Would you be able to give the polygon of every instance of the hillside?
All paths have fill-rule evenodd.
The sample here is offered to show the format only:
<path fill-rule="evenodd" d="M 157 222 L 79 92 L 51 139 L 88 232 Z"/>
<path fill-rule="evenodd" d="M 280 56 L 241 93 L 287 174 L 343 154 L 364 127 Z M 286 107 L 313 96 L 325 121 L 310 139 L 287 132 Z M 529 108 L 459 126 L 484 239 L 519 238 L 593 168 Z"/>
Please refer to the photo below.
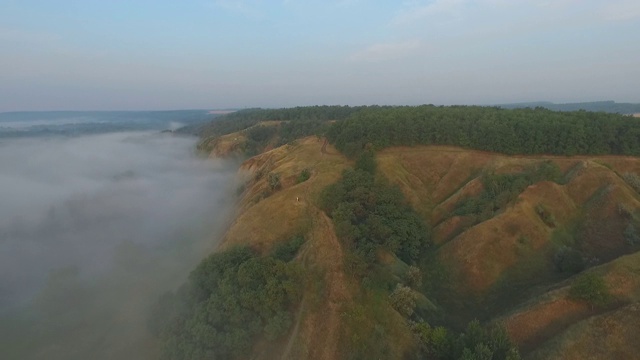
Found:
<path fill-rule="evenodd" d="M 555 337 L 572 324 L 595 315 L 582 305 L 566 299 L 566 287 L 574 280 L 571 273 L 557 270 L 558 254 L 566 248 L 576 249 L 587 262 L 584 266 L 603 271 L 620 304 L 623 313 L 627 304 L 637 302 L 637 271 L 632 267 L 639 265 L 636 254 L 623 257 L 638 249 L 629 242 L 628 227 L 637 221 L 636 217 L 640 205 L 638 193 L 624 180 L 625 174 L 637 174 L 640 169 L 640 158 L 606 156 L 600 157 L 519 157 L 442 147 L 394 148 L 380 152 L 378 160 L 385 175 L 400 186 L 409 201 L 430 221 L 434 228 L 434 242 L 439 243 L 438 258 L 451 274 L 437 301 L 452 313 L 488 320 L 498 316 L 506 320 L 509 332 L 525 350 L 539 347 L 544 341 Z M 455 215 L 455 207 L 464 197 L 478 195 L 482 186 L 479 176 L 488 171 L 505 174 L 520 171 L 534 164 L 548 161 L 556 164 L 563 174 L 560 182 L 542 181 L 529 185 L 501 210 L 484 219 L 482 215 Z M 606 269 L 617 268 L 617 277 L 610 278 Z M 509 308 L 519 309 L 509 315 Z"/>
<path fill-rule="evenodd" d="M 514 343 L 523 358 L 609 358 L 615 354 L 622 358 L 640 352 L 640 347 L 628 337 L 636 331 L 640 293 L 640 233 L 640 158 L 617 155 L 509 155 L 445 145 L 383 146 L 349 159 L 320 136 L 306 136 L 282 144 L 283 129 L 297 128 L 303 133 L 330 126 L 340 146 L 340 128 L 351 132 L 361 115 L 354 114 L 339 122 L 314 122 L 310 128 L 300 127 L 296 120 L 256 122 L 244 129 L 204 139 L 200 147 L 215 156 L 241 156 L 248 149 L 259 153 L 245 160 L 238 171 L 237 213 L 210 265 L 203 265 L 191 275 L 188 288 L 195 287 L 195 295 L 174 294 L 179 303 L 202 302 L 211 319 L 223 316 L 224 300 L 212 295 L 209 306 L 200 295 L 217 276 L 219 291 L 236 287 L 242 309 L 227 309 L 225 314 L 247 311 L 263 319 L 247 334 L 240 324 L 206 338 L 198 326 L 210 327 L 198 308 L 175 330 L 182 340 L 167 343 L 176 359 L 199 357 L 203 348 L 214 354 L 221 352 L 210 344 L 224 344 L 225 357 L 266 359 L 457 358 L 486 355 L 496 359 L 517 359 Z M 237 280 L 235 271 L 206 275 L 207 267 L 218 268 L 218 262 L 247 246 L 262 265 L 249 265 L 253 258 L 238 260 Z M 267 291 L 254 301 L 250 289 L 266 287 Z M 276 271 L 272 280 L 256 274 Z M 373 142 L 382 138 L 368 135 Z"/>
<path fill-rule="evenodd" d="M 377 158 L 381 173 L 393 183 L 398 184 L 409 201 L 433 227 L 438 260 L 450 275 L 447 285 L 433 283 L 433 293 L 425 292 L 455 326 L 477 318 L 486 321 L 500 317 L 525 354 L 535 349 L 534 358 L 550 352 L 561 359 L 578 351 L 580 347 L 563 345 L 562 339 L 568 337 L 588 343 L 600 322 L 636 314 L 640 282 L 632 276 L 639 261 L 621 256 L 632 251 L 624 239 L 624 231 L 630 220 L 620 209 L 633 214 L 640 206 L 636 192 L 621 178 L 623 174 L 640 171 L 640 159 L 620 157 L 517 157 L 445 147 L 419 147 L 415 148 L 391 148 L 380 153 Z M 239 244 L 248 245 L 262 253 L 267 253 L 277 244 L 298 234 L 304 234 L 306 241 L 296 258 L 313 276 L 307 278 L 304 294 L 295 314 L 293 326 L 286 338 L 274 345 L 259 341 L 254 350 L 253 358 L 312 358 L 323 359 L 344 358 L 347 354 L 339 342 L 345 331 L 344 314 L 357 304 L 355 297 L 358 285 L 344 270 L 344 252 L 329 218 L 319 207 L 318 197 L 323 188 L 336 181 L 350 162 L 329 145 L 323 153 L 323 142 L 313 136 L 250 158 L 242 164 L 239 175 L 246 183 L 240 194 L 237 217 L 225 236 L 221 251 Z M 466 216 L 450 216 L 459 198 L 479 192 L 479 176 L 488 171 L 503 173 L 518 172 L 530 165 L 546 161 L 554 162 L 563 173 L 563 184 L 543 181 L 530 185 L 502 210 L 487 220 L 470 219 Z M 566 293 L 573 274 L 559 273 L 554 264 L 554 256 L 561 246 L 569 246 L 578 250 L 595 271 L 604 271 L 619 303 L 604 313 L 568 299 Z M 408 329 L 403 332 L 402 318 L 390 307 L 386 310 L 396 331 L 386 333 L 397 347 L 390 358 L 396 358 L 416 345 Z M 271 194 L 267 179 L 269 173 L 280 173 L 281 188 Z M 554 219 L 553 225 L 544 222 L 535 210 L 541 203 Z M 636 326 L 634 321 L 617 322 L 619 337 Z M 312 170 L 309 180 L 296 184 L 296 178 L 305 169 Z M 615 351 L 630 352 L 640 349 L 619 348 Z M 627 287 L 614 286 L 623 281 Z M 635 343 L 620 341 L 631 346 Z"/>

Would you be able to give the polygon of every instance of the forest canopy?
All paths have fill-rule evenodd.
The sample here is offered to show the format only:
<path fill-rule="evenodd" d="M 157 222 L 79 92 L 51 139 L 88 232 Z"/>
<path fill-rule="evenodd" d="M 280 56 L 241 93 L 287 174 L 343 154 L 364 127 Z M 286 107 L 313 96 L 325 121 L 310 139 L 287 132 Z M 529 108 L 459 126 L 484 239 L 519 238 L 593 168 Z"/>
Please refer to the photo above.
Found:
<path fill-rule="evenodd" d="M 222 116 L 211 123 L 203 132 L 203 136 L 217 136 L 247 129 L 263 121 L 283 120 L 277 131 L 282 144 L 298 137 L 313 135 L 324 135 L 341 151 L 349 156 L 356 156 L 366 149 L 377 150 L 391 146 L 436 145 L 448 145 L 509 154 L 601 155 L 605 154 L 640 155 L 640 119 L 613 113 L 580 111 L 560 112 L 543 108 L 505 109 L 499 107 L 422 105 L 418 106 L 318 106 L 283 109 L 249 109 Z"/>

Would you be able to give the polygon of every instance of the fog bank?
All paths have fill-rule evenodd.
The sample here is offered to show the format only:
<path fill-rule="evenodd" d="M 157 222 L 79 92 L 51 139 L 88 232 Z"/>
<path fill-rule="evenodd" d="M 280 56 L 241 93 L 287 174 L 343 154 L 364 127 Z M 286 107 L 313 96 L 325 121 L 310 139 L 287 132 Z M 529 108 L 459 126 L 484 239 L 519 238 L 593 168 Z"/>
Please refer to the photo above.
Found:
<path fill-rule="evenodd" d="M 138 132 L 64 138 L 4 139 L 0 141 L 0 300 L 0 352 L 19 358 L 65 359 L 82 358 L 154 358 L 157 350 L 154 342 L 146 332 L 146 311 L 161 293 L 179 285 L 199 260 L 215 248 L 216 236 L 228 218 L 235 171 L 233 164 L 200 159 L 194 153 L 196 139 L 149 132 Z"/>

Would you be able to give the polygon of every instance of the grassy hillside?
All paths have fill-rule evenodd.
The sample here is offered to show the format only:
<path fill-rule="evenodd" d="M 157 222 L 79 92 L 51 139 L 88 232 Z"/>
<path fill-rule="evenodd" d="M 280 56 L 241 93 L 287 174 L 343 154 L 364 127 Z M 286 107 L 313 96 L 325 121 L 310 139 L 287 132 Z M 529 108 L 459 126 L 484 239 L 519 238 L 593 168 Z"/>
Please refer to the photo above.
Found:
<path fill-rule="evenodd" d="M 281 315 L 260 312 L 261 320 L 234 358 L 281 359 L 437 358 L 446 359 L 481 357 L 500 359 L 520 358 L 511 346 L 513 340 L 525 358 L 606 358 L 637 353 L 636 346 L 627 336 L 635 330 L 640 287 L 638 250 L 640 246 L 640 159 L 629 156 L 599 155 L 509 155 L 442 145 L 400 147 L 411 120 L 379 133 L 397 116 L 413 108 L 339 108 L 339 113 L 328 115 L 326 106 L 313 122 L 294 116 L 305 108 L 267 114 L 256 110 L 236 125 L 242 128 L 204 139 L 200 147 L 215 156 L 244 155 L 238 176 L 238 211 L 217 253 L 224 254 L 247 245 L 259 263 L 269 263 L 283 254 L 301 276 L 298 297 L 291 297 Z M 629 150 L 620 144 L 634 144 L 637 139 L 622 130 L 637 125 L 632 118 L 611 116 L 612 123 L 603 125 L 616 134 L 606 146 Z M 425 108 L 412 110 L 446 114 L 488 114 L 545 116 L 546 110 L 501 113 L 498 109 Z M 578 114 L 558 139 L 573 139 L 570 128 L 588 118 L 601 125 L 604 117 Z M 326 131 L 341 149 L 355 157 L 347 158 L 321 136 L 298 137 L 292 134 L 319 135 Z M 500 146 L 509 143 L 514 151 L 521 145 L 488 135 Z M 564 126 L 558 117 L 545 131 Z M 604 338 L 599 331 L 605 325 L 613 330 Z M 360 134 L 354 143 L 341 142 L 353 134 Z M 430 124 L 430 119 L 415 118 L 413 124 Z M 371 126 L 362 121 L 381 114 Z M 378 143 L 384 134 L 391 136 L 386 143 Z M 436 137 L 454 130 L 436 130 Z M 492 132 L 502 126 L 484 128 Z M 613 138 L 626 139 L 614 144 Z M 590 130 L 582 134 L 597 136 Z M 595 153 L 612 151 L 602 148 Z"/>
<path fill-rule="evenodd" d="M 624 260 L 624 284 L 638 275 L 628 267 L 637 266 L 636 257 L 619 257 L 636 252 L 639 247 L 630 231 L 635 225 L 640 207 L 639 196 L 631 180 L 640 170 L 640 159 L 629 157 L 598 157 L 508 156 L 444 147 L 389 148 L 378 155 L 379 167 L 389 179 L 400 186 L 407 199 L 434 225 L 434 242 L 439 245 L 437 260 L 446 269 L 447 277 L 432 293 L 436 302 L 451 316 L 450 323 L 461 324 L 475 317 L 488 321 L 515 307 L 520 307 L 518 314 L 507 317 L 509 331 L 526 352 L 561 334 L 562 330 L 594 315 L 584 304 L 567 299 L 557 287 L 572 281 L 574 274 L 588 268 L 609 265 L 621 269 L 616 262 Z M 528 185 L 503 207 L 484 213 L 456 215 L 456 207 L 466 198 L 479 197 L 483 190 L 482 176 L 488 172 L 506 174 L 521 173 L 532 165 L 550 161 L 562 174 L 554 181 L 545 180 Z M 562 267 L 562 256 L 567 262 L 570 254 L 579 260 L 578 268 Z M 631 295 L 615 292 L 620 305 L 637 301 Z M 611 282 L 610 288 L 620 290 L 620 284 Z M 628 292 L 638 291 L 633 286 Z"/>

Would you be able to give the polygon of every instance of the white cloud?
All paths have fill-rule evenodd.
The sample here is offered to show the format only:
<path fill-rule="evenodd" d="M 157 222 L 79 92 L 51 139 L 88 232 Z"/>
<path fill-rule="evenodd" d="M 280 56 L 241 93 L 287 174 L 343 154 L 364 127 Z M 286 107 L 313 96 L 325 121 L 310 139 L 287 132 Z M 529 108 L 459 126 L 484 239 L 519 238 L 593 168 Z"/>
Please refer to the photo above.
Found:
<path fill-rule="evenodd" d="M 422 46 L 419 40 L 414 39 L 406 41 L 391 43 L 380 43 L 374 44 L 352 54 L 349 58 L 349 60 L 358 62 L 362 61 L 367 62 L 375 62 L 399 59 L 407 56 L 419 49 Z"/>

